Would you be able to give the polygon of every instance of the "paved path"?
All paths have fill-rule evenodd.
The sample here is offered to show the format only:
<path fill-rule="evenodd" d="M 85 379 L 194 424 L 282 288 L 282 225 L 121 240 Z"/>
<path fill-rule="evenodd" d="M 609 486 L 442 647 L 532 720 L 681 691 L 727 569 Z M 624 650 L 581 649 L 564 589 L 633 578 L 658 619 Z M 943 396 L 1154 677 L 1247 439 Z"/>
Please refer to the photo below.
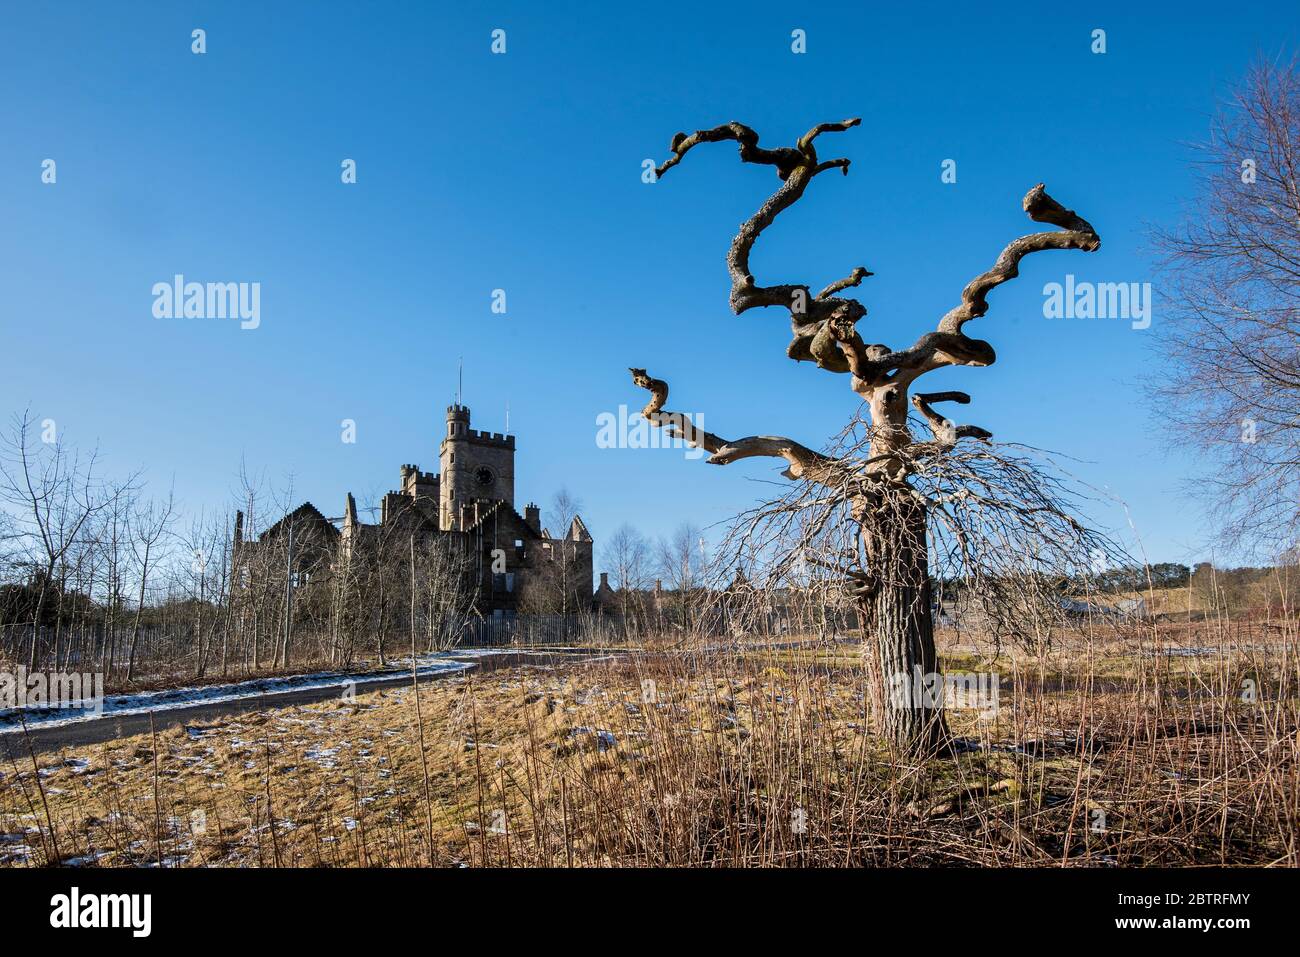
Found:
<path fill-rule="evenodd" d="M 111 715 L 31 730 L 25 736 L 21 731 L 0 735 L 0 755 L 7 766 L 10 758 L 27 758 L 29 745 L 37 753 L 89 745 L 150 732 L 150 713 Z M 279 709 L 341 697 L 341 679 L 333 686 L 284 691 L 251 698 L 197 704 L 193 706 L 151 712 L 156 730 L 183 725 L 210 722 L 216 718 L 268 709 Z M 590 653 L 583 651 L 523 651 L 475 657 L 448 656 L 451 660 L 464 661 L 471 666 L 466 669 L 420 675 L 419 682 L 425 682 L 523 664 L 553 664 L 589 657 Z M 392 673 L 370 679 L 355 677 L 356 694 L 363 694 L 383 687 L 412 684 L 411 674 Z"/>

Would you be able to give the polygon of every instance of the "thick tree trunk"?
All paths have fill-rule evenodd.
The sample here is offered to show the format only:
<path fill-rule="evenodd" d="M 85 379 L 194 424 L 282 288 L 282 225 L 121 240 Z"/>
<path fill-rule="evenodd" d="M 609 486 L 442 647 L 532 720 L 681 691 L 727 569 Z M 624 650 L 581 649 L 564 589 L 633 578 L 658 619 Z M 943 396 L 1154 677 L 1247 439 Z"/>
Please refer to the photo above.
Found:
<path fill-rule="evenodd" d="M 872 457 L 878 459 L 878 474 L 885 483 L 879 493 L 857 507 L 867 567 L 874 583 L 868 601 L 869 637 L 874 636 L 872 669 L 876 679 L 875 697 L 883 732 L 902 753 L 918 757 L 946 750 L 949 738 L 943 715 L 944 689 L 934 642 L 928 552 L 926 507 L 908 490 L 901 453 L 913 440 L 907 426 L 906 390 L 895 383 L 867 393 L 873 421 Z"/>
<path fill-rule="evenodd" d="M 934 641 L 924 506 L 917 502 L 886 510 L 875 524 L 862 530 L 870 567 L 879 578 L 864 610 L 869 626 L 867 651 L 874 656 L 873 670 L 877 678 L 876 701 L 883 733 L 903 753 L 914 756 L 929 755 L 947 748 L 948 734 L 942 711 L 944 691 Z"/>

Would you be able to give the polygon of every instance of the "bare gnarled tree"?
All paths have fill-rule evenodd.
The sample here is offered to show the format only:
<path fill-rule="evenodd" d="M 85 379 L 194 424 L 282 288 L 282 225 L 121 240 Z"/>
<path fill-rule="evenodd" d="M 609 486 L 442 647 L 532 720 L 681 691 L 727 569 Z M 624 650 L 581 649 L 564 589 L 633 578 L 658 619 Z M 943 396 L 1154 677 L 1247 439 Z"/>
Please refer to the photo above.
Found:
<path fill-rule="evenodd" d="M 743 162 L 774 167 L 782 184 L 740 228 L 727 255 L 733 312 L 771 306 L 788 310 L 794 334 L 786 355 L 797 361 L 811 361 L 829 372 L 849 374 L 852 390 L 864 400 L 870 419 L 865 455 L 826 455 L 786 437 L 754 436 L 729 440 L 695 427 L 688 415 L 665 410 L 669 385 L 640 369 L 631 369 L 633 382 L 652 394 L 642 414 L 653 424 L 711 453 L 708 463 L 722 465 L 754 456 L 779 457 L 789 464 L 783 475 L 818 488 L 832 507 L 823 521 L 848 523 L 851 553 L 837 573 L 850 583 L 873 640 L 869 653 L 881 702 L 890 689 L 880 719 L 887 737 L 908 754 L 925 754 L 946 747 L 948 739 L 941 703 L 929 697 L 893 693 L 915 687 L 913 678 L 937 675 L 927 528 L 932 503 L 914 481 L 924 461 L 950 454 L 962 439 L 989 440 L 991 433 L 971 425 L 954 425 L 932 409 L 937 402 L 970 402 L 961 392 L 911 393 L 912 384 L 923 374 L 950 365 L 986 366 L 996 361 L 992 345 L 964 334 L 964 324 L 985 314 L 989 292 L 1018 274 L 1018 263 L 1030 253 L 1051 249 L 1097 250 L 1101 242 L 1092 225 L 1051 198 L 1040 183 L 1027 193 L 1022 204 L 1030 219 L 1062 228 L 1023 236 L 1007 245 L 989 270 L 973 279 L 962 292 L 960 303 L 941 318 L 936 328 L 902 351 L 865 341 L 855 327 L 867 312 L 862 303 L 840 294 L 872 274 L 861 265 L 816 293 L 804 283 L 759 286 L 748 265 L 754 243 L 779 214 L 798 201 L 815 176 L 834 168 L 848 175 L 849 159 L 820 160 L 815 143 L 822 134 L 847 131 L 861 122 L 854 118 L 812 127 L 793 147 L 763 148 L 755 131 L 737 122 L 672 137 L 670 157 L 656 169 L 660 178 L 700 143 L 735 141 Z M 930 426 L 931 439 L 917 442 L 909 427 L 909 411 L 914 408 Z"/>
<path fill-rule="evenodd" d="M 1186 222 L 1155 236 L 1164 256 L 1169 318 L 1158 326 L 1158 349 L 1167 360 L 1155 385 L 1160 423 L 1173 426 L 1172 439 L 1182 446 L 1189 438 L 1211 464 L 1197 477 L 1196 490 L 1209 499 L 1217 533 L 1230 548 L 1269 559 L 1296 546 L 1300 532 L 1300 282 L 1300 60 L 1284 62 L 1263 61 L 1255 65 L 1213 125 L 1211 138 L 1197 150 L 1197 187 Z"/>

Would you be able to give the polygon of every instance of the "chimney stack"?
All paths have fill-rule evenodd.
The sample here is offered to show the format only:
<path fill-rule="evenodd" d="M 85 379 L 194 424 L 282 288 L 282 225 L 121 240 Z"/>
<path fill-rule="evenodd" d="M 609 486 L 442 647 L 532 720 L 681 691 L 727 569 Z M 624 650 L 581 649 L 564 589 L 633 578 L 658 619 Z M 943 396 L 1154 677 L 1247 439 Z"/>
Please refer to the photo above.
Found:
<path fill-rule="evenodd" d="M 540 509 L 535 503 L 530 503 L 525 506 L 525 522 L 532 530 L 540 534 L 541 530 Z"/>

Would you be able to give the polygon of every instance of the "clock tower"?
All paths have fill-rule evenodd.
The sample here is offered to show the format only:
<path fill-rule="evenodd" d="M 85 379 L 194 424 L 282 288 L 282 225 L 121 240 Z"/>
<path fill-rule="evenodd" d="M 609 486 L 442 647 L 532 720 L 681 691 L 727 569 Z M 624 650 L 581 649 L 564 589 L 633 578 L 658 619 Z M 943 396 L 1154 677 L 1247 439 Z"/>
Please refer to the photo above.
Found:
<path fill-rule="evenodd" d="M 514 508 L 514 470 L 515 436 L 470 429 L 470 409 L 457 403 L 448 408 L 446 419 L 447 431 L 440 445 L 440 526 L 444 531 L 464 529 L 472 520 L 475 503 L 502 501 Z"/>

